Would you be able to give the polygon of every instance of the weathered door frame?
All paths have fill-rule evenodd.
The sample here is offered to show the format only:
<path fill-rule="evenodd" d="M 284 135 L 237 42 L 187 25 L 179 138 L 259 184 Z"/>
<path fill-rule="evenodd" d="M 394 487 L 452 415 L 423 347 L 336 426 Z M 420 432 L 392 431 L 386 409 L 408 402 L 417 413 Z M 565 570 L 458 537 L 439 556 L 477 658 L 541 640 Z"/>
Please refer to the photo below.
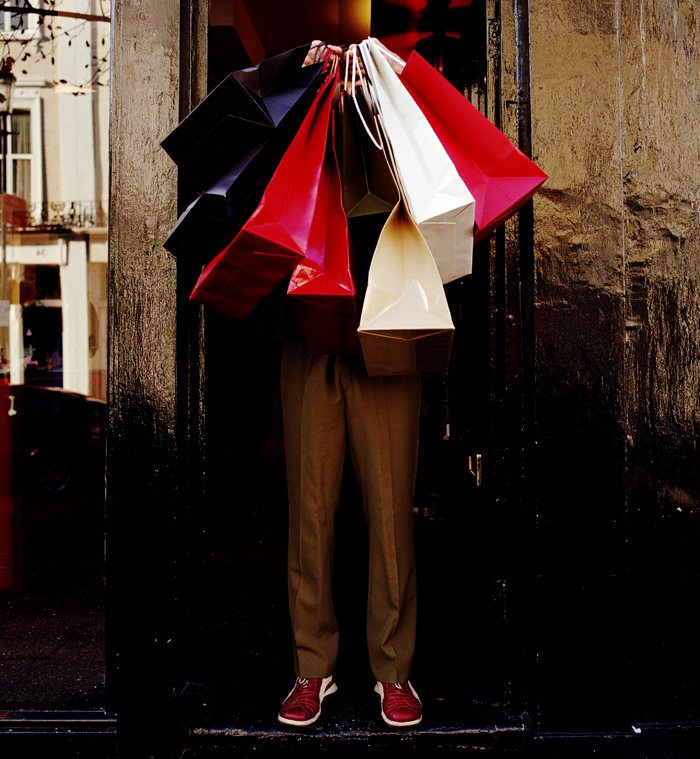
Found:
<path fill-rule="evenodd" d="M 177 551 L 190 521 L 190 508 L 202 490 L 202 332 L 200 315 L 180 293 L 172 259 L 160 246 L 176 217 L 175 170 L 157 143 L 204 94 L 206 57 L 206 3 L 195 0 L 114 0 L 112 239 L 111 260 L 109 523 L 115 549 L 109 551 L 110 643 L 118 665 L 112 669 L 111 705 L 119 714 L 119 729 L 125 746 L 136 736 L 144 714 L 150 715 L 154 735 L 176 735 L 178 698 L 187 671 L 188 628 L 180 622 L 192 612 L 182 607 L 181 587 L 188 557 Z M 559 489 L 555 475 L 549 483 L 547 467 L 555 460 L 536 450 L 536 425 L 542 425 L 536 394 L 548 386 L 538 374 L 548 367 L 537 364 L 535 252 L 532 209 L 528 206 L 493 236 L 489 265 L 490 405 L 484 431 L 484 456 L 484 505 L 494 510 L 494 520 L 507 525 L 500 553 L 494 560 L 503 571 L 502 582 L 494 591 L 494 609 L 504 617 L 507 656 L 499 689 L 507 692 L 511 714 L 529 714 L 535 733 L 540 729 L 541 663 L 537 660 L 539 612 L 556 601 L 558 596 L 540 582 L 541 550 L 550 551 L 559 539 L 556 532 L 542 538 L 541 504 L 553 514 Z M 541 35 L 548 4 L 537 6 L 527 0 L 486 0 L 489 29 L 488 116 L 527 154 L 532 132 L 530 89 L 530 23 L 535 18 Z M 598 664 L 602 690 L 615 685 L 613 676 Z M 624 692 L 620 692 L 618 720 L 625 721 Z M 135 492 L 148 500 L 149 508 L 138 507 Z M 570 607 L 574 619 L 587 611 Z M 620 589 L 608 587 L 613 602 Z M 587 728 L 575 714 L 572 723 Z"/>
<path fill-rule="evenodd" d="M 173 258 L 161 246 L 177 216 L 176 171 L 158 143 L 206 93 L 206 3 L 201 0 L 114 0 L 113 85 L 109 392 L 108 523 L 111 539 L 108 550 L 109 633 L 114 665 L 110 670 L 110 706 L 116 711 L 122 751 L 150 750 L 141 740 L 144 714 L 160 751 L 164 735 L 177 736 L 178 696 L 187 685 L 189 629 L 183 621 L 191 615 L 184 586 L 188 557 L 183 551 L 191 511 L 203 489 L 203 332 L 201 315 L 181 291 Z M 531 357 L 531 290 L 521 286 L 522 272 L 533 269 L 522 249 L 531 237 L 532 214 L 526 208 L 491 244 L 491 412 L 484 444 L 485 500 L 499 503 L 508 528 L 502 555 L 495 558 L 505 572 L 493 601 L 504 616 L 509 674 L 496 686 L 509 697 L 511 714 L 527 712 L 526 674 L 533 650 L 525 635 L 529 570 L 523 564 L 528 552 L 509 550 L 516 536 L 531 528 L 521 485 L 533 434 L 522 424 L 531 397 L 527 374 Z M 505 48 L 515 60 L 527 50 L 526 15 L 510 12 L 507 23 L 490 25 L 489 114 L 517 143 L 527 139 L 527 65 L 512 67 L 503 62 Z M 488 17 L 501 18 L 500 2 L 488 0 Z"/>
<path fill-rule="evenodd" d="M 200 315 L 180 291 L 172 258 L 161 247 L 175 219 L 178 205 L 175 170 L 157 143 L 204 94 L 206 58 L 206 3 L 199 0 L 114 0 L 111 288 L 109 507 L 108 523 L 114 546 L 108 553 L 110 647 L 118 664 L 111 669 L 110 707 L 117 711 L 123 746 L 133 746 L 146 713 L 154 735 L 177 735 L 179 694 L 185 685 L 190 631 L 181 622 L 193 612 L 183 607 L 181 591 L 189 557 L 181 551 L 188 526 L 197 526 L 190 509 L 202 492 L 202 329 Z M 503 570 L 500 585 L 494 588 L 494 609 L 504 617 L 506 659 L 498 687 L 507 694 L 510 714 L 528 714 L 536 733 L 539 728 L 541 662 L 537 661 L 539 610 L 557 601 L 556 593 L 539 582 L 540 550 L 550 551 L 558 539 L 556 531 L 542 539 L 540 502 L 555 515 L 558 486 L 548 482 L 548 467 L 555 459 L 536 449 L 538 417 L 537 393 L 548 386 L 537 373 L 548 368 L 537 364 L 535 250 L 532 207 L 527 206 L 492 237 L 489 265 L 490 405 L 483 431 L 484 502 L 504 529 L 504 540 L 494 561 Z M 526 0 L 486 0 L 489 29 L 488 116 L 527 154 L 532 134 L 530 90 L 530 20 L 547 11 Z M 604 667 L 598 665 L 604 691 L 612 681 Z M 607 588 L 613 603 L 625 581 Z M 624 692 L 617 699 L 622 724 L 625 718 Z M 569 605 L 573 620 L 586 611 Z M 141 508 L 136 493 L 149 504 Z M 576 714 L 572 724 L 585 725 Z M 624 512 L 624 502 L 612 506 Z M 616 549 L 625 544 L 616 536 Z"/>
<path fill-rule="evenodd" d="M 179 289 L 174 258 L 161 247 L 178 215 L 177 170 L 158 144 L 205 93 L 207 4 L 196 0 L 114 0 L 113 7 L 111 208 L 110 213 L 110 304 L 108 485 L 107 618 L 109 661 L 108 679 L 109 707 L 116 712 L 120 756 L 170 756 L 177 734 L 176 697 L 184 684 L 178 678 L 188 651 L 186 626 L 179 623 L 188 616 L 179 599 L 187 558 L 177 552 L 190 512 L 201 492 L 199 369 L 199 314 Z"/>

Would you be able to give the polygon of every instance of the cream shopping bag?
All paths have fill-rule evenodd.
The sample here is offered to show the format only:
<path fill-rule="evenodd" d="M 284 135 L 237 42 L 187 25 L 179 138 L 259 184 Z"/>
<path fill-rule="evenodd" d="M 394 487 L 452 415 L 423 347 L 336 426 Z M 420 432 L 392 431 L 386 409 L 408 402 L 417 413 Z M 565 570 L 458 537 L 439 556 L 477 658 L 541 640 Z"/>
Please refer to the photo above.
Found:
<path fill-rule="evenodd" d="M 446 373 L 449 363 L 454 327 L 439 273 L 431 252 L 409 212 L 404 198 L 400 197 L 381 232 L 370 266 L 367 288 L 358 329 L 362 350 L 369 375 L 400 375 L 421 372 Z"/>

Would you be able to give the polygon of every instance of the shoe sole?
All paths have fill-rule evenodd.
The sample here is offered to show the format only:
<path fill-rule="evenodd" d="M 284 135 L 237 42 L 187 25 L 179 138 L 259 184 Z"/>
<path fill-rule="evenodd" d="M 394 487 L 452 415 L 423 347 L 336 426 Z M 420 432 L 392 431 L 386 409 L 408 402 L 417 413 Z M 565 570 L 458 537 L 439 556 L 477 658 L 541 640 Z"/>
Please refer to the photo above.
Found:
<path fill-rule="evenodd" d="M 321 714 L 323 700 L 331 699 L 338 689 L 337 685 L 334 681 L 328 689 L 319 695 L 319 709 L 313 717 L 307 720 L 301 721 L 297 721 L 285 718 L 278 714 L 278 721 L 282 724 L 297 727 L 305 727 L 310 725 L 317 721 Z"/>
<path fill-rule="evenodd" d="M 398 722 L 390 720 L 386 715 L 383 709 L 383 690 L 378 682 L 374 689 L 377 696 L 380 700 L 381 708 L 381 716 L 383 720 L 388 726 L 402 728 L 416 726 L 422 722 L 422 715 L 416 720 L 405 722 Z M 420 700 L 411 686 L 412 693 Z"/>
<path fill-rule="evenodd" d="M 381 715 L 383 720 L 388 726 L 401 728 L 408 727 L 416 726 L 422 722 L 422 715 L 419 719 L 406 722 L 397 722 L 393 721 L 386 717 L 382 709 Z"/>

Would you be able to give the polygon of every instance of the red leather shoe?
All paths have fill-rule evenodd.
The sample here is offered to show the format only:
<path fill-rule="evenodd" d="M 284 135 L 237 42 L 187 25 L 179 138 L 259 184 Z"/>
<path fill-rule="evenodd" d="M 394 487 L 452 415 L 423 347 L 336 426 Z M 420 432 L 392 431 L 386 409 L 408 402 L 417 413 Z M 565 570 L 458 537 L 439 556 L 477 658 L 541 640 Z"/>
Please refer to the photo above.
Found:
<path fill-rule="evenodd" d="M 296 684 L 283 703 L 278 716 L 279 723 L 301 727 L 307 726 L 315 722 L 321 714 L 321 705 L 324 699 L 331 697 L 337 690 L 337 686 L 333 681 L 332 676 L 325 678 L 297 678 Z"/>
<path fill-rule="evenodd" d="M 381 699 L 381 715 L 385 723 L 394 727 L 407 727 L 414 726 L 420 723 L 422 719 L 422 704 L 415 690 L 408 681 L 402 684 L 382 683 L 378 681 L 374 689 Z"/>

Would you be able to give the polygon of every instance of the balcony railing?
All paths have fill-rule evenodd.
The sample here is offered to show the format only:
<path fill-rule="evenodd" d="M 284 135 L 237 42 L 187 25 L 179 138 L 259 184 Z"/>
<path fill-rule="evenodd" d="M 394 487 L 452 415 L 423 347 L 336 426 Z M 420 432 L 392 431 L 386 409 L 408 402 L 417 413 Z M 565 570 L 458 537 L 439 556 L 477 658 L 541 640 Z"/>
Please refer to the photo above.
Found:
<path fill-rule="evenodd" d="M 101 201 L 66 201 L 56 202 L 51 201 L 40 203 L 27 203 L 26 229 L 52 229 L 59 228 L 80 229 L 103 228 L 107 227 L 108 221 L 108 215 L 106 204 Z"/>

